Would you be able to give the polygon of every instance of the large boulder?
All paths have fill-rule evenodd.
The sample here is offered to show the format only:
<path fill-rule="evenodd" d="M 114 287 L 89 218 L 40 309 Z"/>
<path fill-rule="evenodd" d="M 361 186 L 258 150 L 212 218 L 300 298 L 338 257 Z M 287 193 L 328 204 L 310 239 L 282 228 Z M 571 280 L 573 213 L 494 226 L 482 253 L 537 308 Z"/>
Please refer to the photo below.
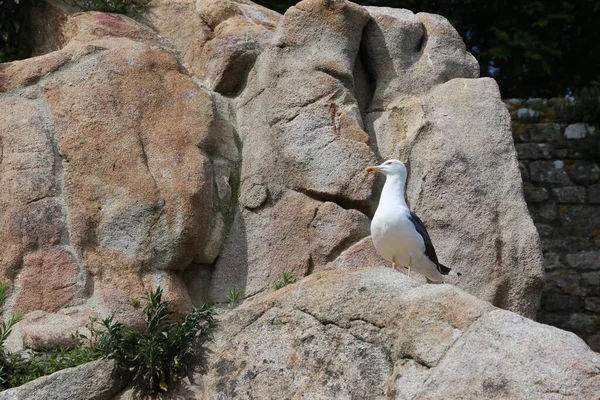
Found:
<path fill-rule="evenodd" d="M 100 13 L 85 13 L 72 15 L 63 29 L 64 42 L 61 50 L 39 57 L 0 66 L 0 102 L 4 111 L 0 116 L 1 157 L 0 176 L 3 191 L 0 197 L 0 223 L 3 236 L 0 246 L 2 276 L 15 284 L 11 311 L 26 313 L 36 310 L 88 314 L 92 310 L 102 315 L 115 314 L 129 323 L 138 324 L 139 319 L 130 299 L 142 296 L 160 284 L 180 312 L 189 310 L 191 303 L 180 273 L 208 243 L 212 211 L 213 159 L 226 152 L 212 94 L 200 88 L 182 69 L 178 61 L 153 31 L 123 16 Z"/>
<path fill-rule="evenodd" d="M 54 337 L 61 344 L 75 325 L 84 323 L 90 315 L 115 315 L 123 321 L 138 326 L 142 323 L 132 301 L 160 285 L 180 313 L 203 301 L 224 302 L 231 288 L 242 290 L 246 297 L 267 295 L 285 271 L 299 278 L 319 271 L 385 265 L 370 243 L 368 227 L 383 180 L 364 171 L 365 166 L 393 156 L 409 163 L 408 201 L 426 222 L 442 262 L 464 274 L 451 282 L 494 305 L 532 317 L 538 305 L 543 276 L 537 235 L 525 206 L 508 119 L 494 81 L 478 78 L 478 66 L 448 21 L 439 16 L 385 8 L 362 7 L 345 0 L 304 0 L 282 15 L 245 0 L 152 0 L 138 21 L 114 14 L 77 12 L 76 2 L 38 1 L 37 22 L 50 36 L 37 42 L 36 58 L 0 65 L 0 102 L 5 112 L 0 115 L 0 180 L 5 190 L 0 196 L 0 274 L 14 285 L 8 310 L 35 314 L 21 323 L 28 346 L 37 346 Z M 47 330 L 42 325 L 52 320 L 70 322 Z"/>
<path fill-rule="evenodd" d="M 204 82 L 209 89 L 222 93 L 237 93 L 244 84 L 246 75 L 256 59 L 270 39 L 280 17 L 279 13 L 248 1 L 230 0 L 152 0 L 146 7 L 144 17 L 158 31 L 170 39 L 180 53 L 182 62 L 190 72 Z"/>
<path fill-rule="evenodd" d="M 247 301 L 235 309 L 218 316 L 211 335 L 202 342 L 203 350 L 195 369 L 168 393 L 159 397 L 163 399 L 280 399 L 297 398 L 320 399 L 444 399 L 451 398 L 474 399 L 592 399 L 600 392 L 600 357 L 574 334 L 534 322 L 517 314 L 496 308 L 454 286 L 421 284 L 390 268 L 369 268 L 315 273 L 299 282 L 262 297 Z M 0 394 L 0 399 L 97 399 L 131 400 L 139 398 L 139 392 L 131 386 L 116 394 L 121 384 L 128 382 L 111 376 L 112 363 L 99 361 L 56 373 Z"/>
<path fill-rule="evenodd" d="M 219 257 L 213 265 L 190 268 L 190 281 L 197 281 L 203 276 L 201 271 L 208 271 L 211 281 L 207 294 L 210 301 L 226 301 L 228 290 L 233 287 L 242 288 L 246 296 L 264 293 L 287 271 L 300 278 L 324 267 L 352 244 L 368 235 L 368 214 L 373 178 L 364 172 L 364 166 L 376 160 L 368 144 L 368 136 L 363 130 L 358 105 L 352 93 L 352 69 L 359 50 L 361 29 L 368 21 L 368 13 L 357 5 L 347 2 L 308 1 L 291 8 L 279 21 L 277 29 L 256 59 L 243 90 L 231 105 L 236 109 L 236 123 L 243 150 L 240 176 L 239 201 L 229 236 Z M 216 9 L 200 1 L 201 14 L 206 21 L 219 18 L 207 16 Z"/>
<path fill-rule="evenodd" d="M 306 0 L 289 9 L 278 22 L 274 35 L 269 36 L 249 73 L 242 92 L 235 98 L 236 122 L 243 145 L 240 198 L 235 225 L 219 259 L 211 268 L 202 267 L 213 278 L 208 298 L 223 302 L 228 287 L 240 287 L 250 296 L 266 291 L 283 270 L 302 276 L 318 270 L 348 266 L 348 254 L 357 254 L 364 246 L 363 237 L 351 226 L 340 231 L 345 238 L 338 247 L 341 261 L 318 252 L 326 246 L 310 246 L 303 230 L 311 219 L 312 202 L 332 202 L 347 210 L 372 216 L 381 182 L 363 174 L 363 167 L 378 159 L 399 158 L 409 163 L 408 201 L 424 220 L 437 246 L 441 260 L 464 275 L 452 282 L 493 304 L 532 317 L 537 309 L 544 280 L 538 236 L 525 205 L 508 116 L 495 83 L 489 79 L 478 79 L 479 67 L 452 26 L 441 16 L 386 8 L 360 7 L 345 1 Z M 289 240 L 291 235 L 306 243 L 273 247 L 273 243 Z M 289 208 L 287 200 L 299 193 L 308 197 Z M 380 261 L 375 255 L 362 265 L 371 265 Z M 285 215 L 295 209 L 295 217 Z"/>
<path fill-rule="evenodd" d="M 462 277 L 451 281 L 467 291 L 500 307 L 533 317 L 538 307 L 544 280 L 539 238 L 523 199 L 521 179 L 512 138 L 509 114 L 503 104 L 496 83 L 488 78 L 477 79 L 480 70 L 476 61 L 467 51 L 460 37 L 444 17 L 424 13 L 414 14 L 407 10 L 366 7 L 372 17 L 364 32 L 362 61 L 359 66 L 370 74 L 375 84 L 369 93 L 360 95 L 366 128 L 381 159 L 398 158 L 409 164 L 408 202 L 424 221 L 431 235 L 441 262 L 462 273 Z"/>
<path fill-rule="evenodd" d="M 438 399 L 457 398 L 470 399 L 595 398 L 600 391 L 600 357 L 574 334 L 534 322 L 517 314 L 499 309 L 451 285 L 421 285 L 388 267 L 316 273 L 295 284 L 258 299 L 251 300 L 219 317 L 212 339 L 205 344 L 208 360 L 203 360 L 197 372 L 184 382 L 169 398 L 226 399 L 286 399 L 297 398 L 320 399 Z M 135 399 L 135 392 L 130 388 L 115 398 L 122 400 Z"/>

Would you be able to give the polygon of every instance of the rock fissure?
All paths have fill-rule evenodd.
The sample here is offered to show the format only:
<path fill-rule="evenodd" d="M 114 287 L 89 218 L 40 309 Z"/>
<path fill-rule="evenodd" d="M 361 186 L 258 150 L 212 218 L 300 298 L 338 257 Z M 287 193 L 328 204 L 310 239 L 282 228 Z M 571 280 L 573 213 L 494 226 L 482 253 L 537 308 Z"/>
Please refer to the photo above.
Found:
<path fill-rule="evenodd" d="M 330 92 L 318 95 L 312 98 L 303 101 L 298 103 L 289 104 L 288 108 L 286 110 L 286 115 L 276 116 L 273 118 L 269 118 L 268 122 L 270 128 L 276 127 L 278 125 L 283 125 L 288 124 L 305 112 L 303 108 L 310 106 L 326 98 L 331 97 L 336 95 L 337 91 L 335 91 L 332 93 Z M 290 117 L 290 111 L 292 115 Z"/>
<path fill-rule="evenodd" d="M 254 94 L 248 98 L 243 98 L 243 102 L 241 102 L 236 104 L 238 110 L 242 109 L 243 108 L 247 105 L 252 102 L 256 99 L 260 97 L 267 88 L 268 87 L 262 87 Z M 237 99 L 242 99 L 242 98 L 238 96 Z"/>
<path fill-rule="evenodd" d="M 363 239 L 369 235 L 365 235 L 363 236 L 357 236 L 355 237 L 351 236 L 346 238 L 332 249 L 327 256 L 327 261 L 330 262 L 335 261 L 342 253 L 350 248 L 359 242 Z"/>
<path fill-rule="evenodd" d="M 233 336 L 243 331 L 247 328 L 255 323 L 264 315 L 268 312 L 275 308 L 277 308 L 277 304 L 271 304 L 271 305 L 252 316 L 248 321 L 245 321 L 243 325 L 237 329 L 236 328 L 237 332 Z"/>
<path fill-rule="evenodd" d="M 346 210 L 355 210 L 367 216 L 370 214 L 368 209 L 368 205 L 361 201 L 355 201 L 347 199 L 340 195 L 332 195 L 328 193 L 321 192 L 311 189 L 295 187 L 291 189 L 321 203 L 330 202 L 334 203 Z"/>
<path fill-rule="evenodd" d="M 358 341 L 373 345 L 377 347 L 382 347 L 379 349 L 384 349 L 381 344 L 374 341 L 369 341 L 362 337 L 358 336 L 350 331 L 351 327 L 345 327 L 340 325 L 332 320 L 328 319 L 323 319 L 318 317 L 314 314 L 310 312 L 305 309 L 299 308 L 295 308 L 295 310 L 299 311 L 311 317 L 315 320 L 321 325 L 326 328 L 329 326 L 333 326 L 339 329 L 345 333 L 350 335 Z M 364 321 L 370 325 L 373 325 L 365 321 Z"/>
<path fill-rule="evenodd" d="M 428 363 L 419 357 L 413 354 L 405 354 L 404 356 L 399 359 L 402 360 L 411 360 L 415 362 L 417 364 L 429 370 L 430 369 L 435 368 L 435 365 L 432 365 Z"/>
<path fill-rule="evenodd" d="M 385 326 L 381 325 L 379 325 L 371 321 L 367 320 L 363 318 L 355 317 L 349 319 L 349 322 L 359 321 L 367 324 L 371 326 L 380 330 L 386 328 Z"/>
<path fill-rule="evenodd" d="M 71 242 L 70 237 L 70 231 L 68 227 L 68 209 L 63 197 L 64 173 L 63 156 L 60 150 L 60 145 L 57 136 L 55 125 L 51 118 L 52 113 L 51 112 L 46 98 L 44 95 L 40 95 L 40 99 L 39 106 L 43 111 L 44 116 L 47 118 L 45 126 L 49 134 L 51 142 L 53 157 L 54 192 L 53 196 L 59 199 L 61 205 L 63 217 L 63 231 L 61 235 L 61 244 L 69 246 Z"/>

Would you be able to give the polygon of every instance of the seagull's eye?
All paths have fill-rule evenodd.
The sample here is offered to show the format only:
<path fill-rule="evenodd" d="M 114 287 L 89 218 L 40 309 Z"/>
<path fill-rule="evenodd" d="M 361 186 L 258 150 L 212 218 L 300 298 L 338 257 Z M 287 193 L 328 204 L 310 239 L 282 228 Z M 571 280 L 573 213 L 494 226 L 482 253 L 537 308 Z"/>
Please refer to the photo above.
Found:
<path fill-rule="evenodd" d="M 391 165 L 392 163 L 393 162 L 389 161 L 384 164 L 388 165 Z"/>

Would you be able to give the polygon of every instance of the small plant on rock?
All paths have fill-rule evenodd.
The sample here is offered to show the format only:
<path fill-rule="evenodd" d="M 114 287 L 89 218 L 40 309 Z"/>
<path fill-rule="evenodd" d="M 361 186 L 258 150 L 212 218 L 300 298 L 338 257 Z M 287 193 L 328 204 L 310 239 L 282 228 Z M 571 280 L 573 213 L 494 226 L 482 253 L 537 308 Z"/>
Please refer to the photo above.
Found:
<path fill-rule="evenodd" d="M 7 320 L 0 323 L 0 348 L 4 349 L 4 344 L 6 340 L 10 334 L 15 324 L 22 320 L 22 314 L 17 313 L 13 315 Z M 10 286 L 5 283 L 0 283 L 0 314 L 4 314 L 4 306 L 8 297 Z"/>
<path fill-rule="evenodd" d="M 241 290 L 239 290 L 235 287 L 233 287 L 229 292 L 228 296 L 229 304 L 230 307 L 233 308 L 237 306 L 241 303 L 243 294 Z"/>
<path fill-rule="evenodd" d="M 131 298 L 130 300 L 133 307 L 137 309 L 138 308 L 140 307 L 141 303 L 140 299 L 138 298 Z"/>
<path fill-rule="evenodd" d="M 100 358 L 100 354 L 94 349 L 85 344 L 85 337 L 78 335 L 74 337 L 73 346 L 67 347 L 62 346 L 45 348 L 40 351 L 29 351 L 23 354 L 5 352 L 4 345 L 14 326 L 22 319 L 22 314 L 13 314 L 8 320 L 0 322 L 0 389 L 6 389 L 19 386 L 30 381 L 66 368 L 73 367 Z M 3 282 L 0 286 L 0 313 L 4 314 L 4 306 L 8 296 L 10 286 Z"/>
<path fill-rule="evenodd" d="M 49 347 L 37 352 L 29 351 L 25 354 L 12 354 L 4 352 L 4 343 L 15 324 L 21 320 L 21 315 L 15 314 L 7 321 L 0 323 L 0 390 L 21 385 L 39 377 L 104 357 L 115 360 L 115 368 L 119 373 L 132 374 L 134 382 L 144 393 L 154 393 L 168 390 L 169 386 L 180 379 L 190 367 L 195 357 L 201 349 L 195 341 L 212 320 L 212 308 L 204 304 L 180 321 L 172 321 L 173 313 L 170 309 L 170 302 L 162 300 L 162 291 L 160 287 L 148 296 L 148 303 L 144 310 L 146 318 L 146 326 L 143 332 L 139 333 L 110 317 L 99 321 L 93 317 L 87 327 L 91 333 L 89 337 L 79 333 L 73 337 L 73 345 L 68 347 Z M 0 312 L 8 296 L 9 285 L 0 283 Z M 139 298 L 133 307 L 140 307 Z"/>
<path fill-rule="evenodd" d="M 296 282 L 296 278 L 294 277 L 292 273 L 287 272 L 283 272 L 282 275 L 282 280 L 278 282 L 277 282 L 274 287 L 276 291 L 288 285 L 292 284 Z"/>
<path fill-rule="evenodd" d="M 5 342 L 12 330 L 12 329 L 22 318 L 22 314 L 13 314 L 9 319 L 1 322 L 0 325 L 0 388 L 4 388 L 11 387 L 10 378 L 12 368 L 11 355 L 6 353 L 4 347 Z M 5 283 L 0 283 L 0 315 L 4 314 L 4 306 L 8 297 L 10 286 Z"/>
<path fill-rule="evenodd" d="M 122 373 L 129 373 L 133 375 L 134 384 L 145 393 L 151 393 L 166 392 L 171 384 L 175 383 L 187 372 L 199 350 L 199 346 L 194 345 L 199 336 L 208 326 L 202 322 L 208 323 L 212 322 L 213 309 L 206 305 L 202 305 L 180 321 L 172 321 L 173 312 L 170 308 L 170 302 L 162 300 L 162 290 L 159 288 L 149 295 L 147 304 L 144 310 L 146 321 L 146 326 L 143 332 L 139 333 L 116 321 L 111 316 L 100 321 L 101 329 L 97 329 L 93 320 L 89 328 L 92 332 L 91 340 L 96 348 L 109 359 L 115 360 L 115 369 Z"/>

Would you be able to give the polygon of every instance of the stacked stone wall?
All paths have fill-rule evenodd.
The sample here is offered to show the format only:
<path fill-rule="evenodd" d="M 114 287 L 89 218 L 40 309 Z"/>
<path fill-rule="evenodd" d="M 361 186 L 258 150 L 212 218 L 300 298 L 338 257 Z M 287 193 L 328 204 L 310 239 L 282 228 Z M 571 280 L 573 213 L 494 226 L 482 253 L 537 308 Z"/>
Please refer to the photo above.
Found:
<path fill-rule="evenodd" d="M 523 100 L 512 99 L 504 101 L 512 117 L 513 136 L 523 179 L 524 193 L 531 215 L 540 235 L 545 261 L 546 283 L 537 320 L 579 334 L 595 351 L 600 351 L 600 168 L 598 160 L 582 150 L 583 140 L 588 134 L 596 134 L 594 127 L 580 122 L 570 123 L 557 123 L 560 106 L 569 100 L 561 99 L 535 99 Z"/>

